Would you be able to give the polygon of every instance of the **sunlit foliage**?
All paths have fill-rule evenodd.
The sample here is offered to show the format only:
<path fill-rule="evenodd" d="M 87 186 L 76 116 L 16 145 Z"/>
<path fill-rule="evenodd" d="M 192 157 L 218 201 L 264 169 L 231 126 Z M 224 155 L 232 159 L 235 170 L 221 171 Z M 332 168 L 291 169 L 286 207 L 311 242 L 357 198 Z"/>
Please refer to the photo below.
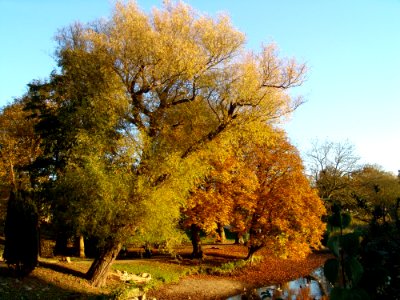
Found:
<path fill-rule="evenodd" d="M 200 14 L 184 3 L 166 1 L 161 9 L 155 9 L 148 14 L 140 10 L 135 1 L 117 2 L 111 17 L 86 24 L 76 23 L 58 32 L 56 56 L 60 71 L 53 72 L 47 82 L 34 82 L 30 85 L 28 110 L 40 120 L 35 129 L 42 140 L 42 154 L 34 163 L 36 172 L 46 179 L 46 197 L 53 197 L 54 218 L 70 226 L 75 233 L 93 235 L 101 239 L 102 250 L 87 274 L 96 286 L 104 284 L 108 268 L 126 239 L 135 236 L 144 241 L 154 238 L 167 240 L 177 232 L 180 211 L 191 191 L 213 172 L 224 169 L 242 173 L 238 183 L 251 187 L 240 166 L 245 161 L 241 158 L 236 162 L 228 156 L 208 159 L 210 153 L 217 152 L 231 142 L 246 144 L 245 135 L 250 124 L 253 132 L 262 124 L 275 125 L 301 104 L 301 99 L 292 99 L 285 90 L 303 83 L 306 67 L 292 59 L 280 59 L 275 45 L 264 45 L 259 53 L 246 51 L 244 34 L 238 31 L 224 14 L 213 18 Z M 230 173 L 222 171 L 220 183 L 229 182 Z M 234 198 L 227 188 L 220 199 Z"/>

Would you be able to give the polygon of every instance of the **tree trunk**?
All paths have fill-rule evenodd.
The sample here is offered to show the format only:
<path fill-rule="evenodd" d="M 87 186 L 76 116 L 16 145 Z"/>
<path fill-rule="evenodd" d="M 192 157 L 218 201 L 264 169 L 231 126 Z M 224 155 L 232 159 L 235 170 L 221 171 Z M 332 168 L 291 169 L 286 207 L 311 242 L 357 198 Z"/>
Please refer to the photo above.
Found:
<path fill-rule="evenodd" d="M 57 235 L 54 250 L 54 255 L 69 256 L 68 249 L 68 238 L 69 238 L 68 234 L 67 234 L 61 230 Z"/>
<path fill-rule="evenodd" d="M 200 227 L 194 224 L 192 224 L 191 227 L 191 238 L 193 249 L 193 251 L 191 255 L 192 258 L 201 258 L 203 257 L 203 253 L 202 248 L 200 236 Z"/>
<path fill-rule="evenodd" d="M 239 233 L 236 233 L 235 239 L 235 243 L 236 245 L 243 244 L 244 244 L 243 235 Z"/>
<path fill-rule="evenodd" d="M 247 254 L 246 260 L 250 261 L 251 264 L 253 261 L 255 252 L 256 252 L 262 248 L 263 247 L 259 246 L 252 245 L 248 247 L 249 251 L 248 252 L 248 256 Z"/>
<path fill-rule="evenodd" d="M 92 285 L 95 287 L 101 287 L 105 285 L 110 267 L 111 267 L 121 249 L 122 245 L 121 243 L 117 243 L 109 242 L 104 248 L 101 252 L 99 256 L 96 257 L 87 273 L 87 279 L 91 281 Z"/>
<path fill-rule="evenodd" d="M 395 221 L 397 229 L 400 230 L 400 223 L 399 212 L 400 202 L 400 198 L 397 198 L 395 210 Z M 399 171 L 399 175 L 400 177 L 400 173 Z"/>
<path fill-rule="evenodd" d="M 218 226 L 217 228 L 218 238 L 219 236 L 218 242 L 223 243 L 227 242 L 226 241 L 226 237 L 224 227 L 221 223 L 218 223 L 217 226 Z"/>
<path fill-rule="evenodd" d="M 9 161 L 10 165 L 10 169 L 11 185 L 12 189 L 16 189 L 17 188 L 16 183 L 15 173 L 14 170 L 14 166 L 11 160 Z"/>
<path fill-rule="evenodd" d="M 76 236 L 75 245 L 77 255 L 81 258 L 85 258 L 85 246 L 84 237 L 83 235 L 79 235 L 77 238 Z"/>

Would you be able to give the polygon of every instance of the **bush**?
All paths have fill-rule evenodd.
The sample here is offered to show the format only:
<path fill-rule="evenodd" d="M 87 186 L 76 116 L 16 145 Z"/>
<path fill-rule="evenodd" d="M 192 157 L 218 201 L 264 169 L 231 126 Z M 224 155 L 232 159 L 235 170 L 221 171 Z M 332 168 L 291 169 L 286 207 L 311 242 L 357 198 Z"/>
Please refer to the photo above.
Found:
<path fill-rule="evenodd" d="M 38 254 L 38 218 L 36 210 L 30 195 L 21 191 L 11 192 L 7 208 L 7 214 L 5 226 L 5 241 L 4 258 L 8 265 L 14 265 L 18 276 L 24 276 L 33 271 L 37 264 Z"/>

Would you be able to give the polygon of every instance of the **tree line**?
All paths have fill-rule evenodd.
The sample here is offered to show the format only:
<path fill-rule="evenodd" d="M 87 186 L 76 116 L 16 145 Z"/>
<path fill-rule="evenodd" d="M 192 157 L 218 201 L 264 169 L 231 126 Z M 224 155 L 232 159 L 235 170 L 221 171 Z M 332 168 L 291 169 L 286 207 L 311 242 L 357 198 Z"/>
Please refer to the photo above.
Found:
<path fill-rule="evenodd" d="M 400 181 L 398 176 L 386 171 L 375 165 L 361 165 L 353 145 L 348 142 L 319 141 L 314 143 L 308 154 L 309 173 L 312 178 L 313 185 L 317 187 L 320 196 L 323 200 L 328 211 L 327 226 L 324 243 L 332 252 L 333 258 L 327 260 L 324 266 L 324 273 L 333 287 L 329 299 L 396 299 L 400 292 L 399 288 L 400 284 L 399 279 L 400 269 L 399 265 L 400 235 Z"/>

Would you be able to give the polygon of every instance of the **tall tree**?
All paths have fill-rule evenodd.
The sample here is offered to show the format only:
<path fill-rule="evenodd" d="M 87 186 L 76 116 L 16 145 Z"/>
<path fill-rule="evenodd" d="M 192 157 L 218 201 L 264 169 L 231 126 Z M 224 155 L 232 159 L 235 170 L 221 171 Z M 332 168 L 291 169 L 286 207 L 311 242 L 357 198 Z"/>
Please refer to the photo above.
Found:
<path fill-rule="evenodd" d="M 47 156 L 54 162 L 59 161 L 55 185 L 79 184 L 71 174 L 77 173 L 88 182 L 97 181 L 93 188 L 83 182 L 78 190 L 84 197 L 71 197 L 77 201 L 75 207 L 85 207 L 84 201 L 97 202 L 91 209 L 96 217 L 96 229 L 101 231 L 105 242 L 103 250 L 95 260 L 88 274 L 94 285 L 104 285 L 108 269 L 114 259 L 127 232 L 135 235 L 135 230 L 145 227 L 146 219 L 173 227 L 174 221 L 179 219 L 179 208 L 188 196 L 189 191 L 197 180 L 207 173 L 207 166 L 201 163 L 201 150 L 224 132 L 239 132 L 245 123 L 265 122 L 273 124 L 292 111 L 302 102 L 290 99 L 285 90 L 302 83 L 306 67 L 291 60 L 278 59 L 275 47 L 265 46 L 259 54 L 244 51 L 244 35 L 235 29 L 225 15 L 214 19 L 199 14 L 183 3 L 172 4 L 167 2 L 162 10 L 155 9 L 149 16 L 141 11 L 133 1 L 123 4 L 118 1 L 111 19 L 86 25 L 77 24 L 59 32 L 58 60 L 61 70 L 62 85 L 56 85 L 57 92 L 50 95 L 58 103 L 53 114 L 57 125 L 51 135 Z M 119 188 L 112 189 L 110 194 L 105 192 L 109 176 L 111 181 L 129 185 L 124 193 L 119 193 Z M 119 203 L 133 213 L 120 215 Z M 109 224 L 110 230 L 102 231 L 99 224 Z M 73 129 L 58 136 L 60 128 L 69 128 Z M 129 170 L 126 178 L 122 178 L 125 170 Z M 106 206 L 109 213 L 102 213 Z"/>
<path fill-rule="evenodd" d="M 0 113 L 0 190 L 5 191 L 4 194 L 8 196 L 8 201 L 4 228 L 5 242 L 4 257 L 8 264 L 16 266 L 18 275 L 25 275 L 31 272 L 36 266 L 38 255 L 38 235 L 39 217 L 44 207 L 37 198 L 34 193 L 37 188 L 33 183 L 30 165 L 37 157 L 40 153 L 40 139 L 34 132 L 34 126 L 38 120 L 30 117 L 29 113 L 23 110 L 26 99 L 23 97 L 4 107 Z M 0 213 L 4 214 L 5 210 Z"/>

